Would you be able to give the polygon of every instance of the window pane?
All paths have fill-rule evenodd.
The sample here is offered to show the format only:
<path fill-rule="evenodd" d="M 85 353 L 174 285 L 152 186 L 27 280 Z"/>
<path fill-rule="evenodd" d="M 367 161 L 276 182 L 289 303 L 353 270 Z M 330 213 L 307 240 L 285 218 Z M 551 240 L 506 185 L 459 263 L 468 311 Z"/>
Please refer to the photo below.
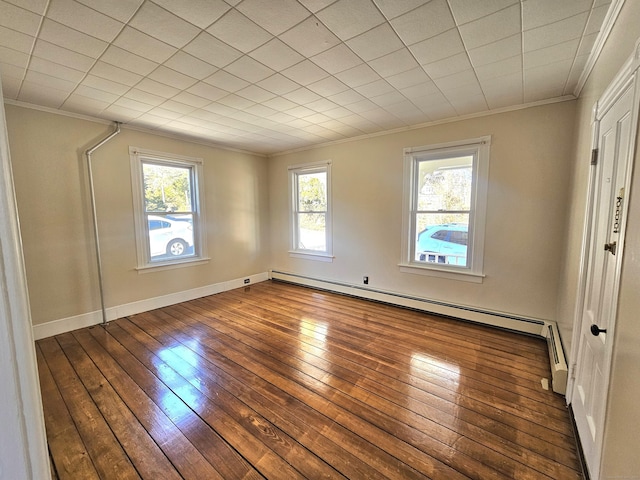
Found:
<path fill-rule="evenodd" d="M 326 172 L 317 172 L 319 173 L 301 174 L 297 175 L 298 185 L 298 210 L 302 212 L 323 212 L 327 210 L 327 198 L 326 189 L 327 176 Z"/>
<path fill-rule="evenodd" d="M 473 156 L 464 156 L 454 158 L 419 161 L 418 178 L 418 195 L 417 210 L 422 211 L 431 211 L 470 210 L 471 202 Z"/>
<path fill-rule="evenodd" d="M 303 250 L 326 251 L 327 247 L 326 242 L 325 224 L 326 218 L 326 214 L 322 213 L 298 213 L 298 243 L 297 248 Z"/>
<path fill-rule="evenodd" d="M 178 215 L 148 215 L 148 228 L 150 255 L 152 261 L 166 260 L 181 257 L 194 256 L 193 214 L 180 214 Z"/>
<path fill-rule="evenodd" d="M 187 167 L 179 167 L 160 165 L 149 163 L 143 163 L 144 199 L 146 212 L 193 212 L 192 204 L 191 168 Z"/>
<path fill-rule="evenodd" d="M 466 267 L 468 262 L 467 255 L 468 233 L 469 214 L 416 214 L 415 260 L 420 262 L 448 264 Z"/>

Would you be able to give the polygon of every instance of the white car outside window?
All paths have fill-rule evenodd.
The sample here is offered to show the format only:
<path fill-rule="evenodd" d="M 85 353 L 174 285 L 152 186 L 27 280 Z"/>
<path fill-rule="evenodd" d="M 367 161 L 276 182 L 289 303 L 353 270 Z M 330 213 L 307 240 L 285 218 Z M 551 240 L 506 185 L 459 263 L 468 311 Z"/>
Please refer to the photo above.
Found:
<path fill-rule="evenodd" d="M 153 257 L 168 255 L 173 256 L 184 256 L 192 254 L 193 240 L 193 230 L 191 221 L 187 220 L 175 220 L 158 216 L 149 216 L 148 219 L 150 254 Z"/>

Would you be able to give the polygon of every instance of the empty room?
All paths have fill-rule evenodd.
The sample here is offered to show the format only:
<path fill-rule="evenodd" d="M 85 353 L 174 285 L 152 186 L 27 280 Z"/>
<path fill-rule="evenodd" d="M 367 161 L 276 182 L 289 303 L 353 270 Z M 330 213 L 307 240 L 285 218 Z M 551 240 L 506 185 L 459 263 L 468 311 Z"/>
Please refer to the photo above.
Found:
<path fill-rule="evenodd" d="M 637 433 L 640 429 L 640 178 L 637 170 L 640 99 L 640 2 L 627 0 L 0 0 L 0 72 L 3 103 L 0 112 L 0 383 L 0 479 L 472 479 L 640 479 Z"/>

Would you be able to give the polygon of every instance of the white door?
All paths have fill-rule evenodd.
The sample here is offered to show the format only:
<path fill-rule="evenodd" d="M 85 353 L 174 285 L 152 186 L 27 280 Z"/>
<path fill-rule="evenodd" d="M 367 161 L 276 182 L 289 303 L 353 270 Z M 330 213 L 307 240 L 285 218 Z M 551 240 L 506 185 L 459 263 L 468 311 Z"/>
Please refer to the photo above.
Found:
<path fill-rule="evenodd" d="M 614 327 L 624 230 L 625 207 L 630 192 L 624 190 L 627 185 L 627 172 L 634 142 L 634 84 L 632 81 L 599 121 L 598 156 L 594 181 L 590 250 L 588 260 L 585 294 L 583 303 L 575 381 L 571 400 L 580 439 L 591 479 L 598 480 L 599 474 Z"/>
<path fill-rule="evenodd" d="M 44 418 L 42 407 L 27 290 L 11 166 L 1 83 L 0 84 L 0 407 L 0 479 L 44 479 L 51 478 L 47 449 Z"/>

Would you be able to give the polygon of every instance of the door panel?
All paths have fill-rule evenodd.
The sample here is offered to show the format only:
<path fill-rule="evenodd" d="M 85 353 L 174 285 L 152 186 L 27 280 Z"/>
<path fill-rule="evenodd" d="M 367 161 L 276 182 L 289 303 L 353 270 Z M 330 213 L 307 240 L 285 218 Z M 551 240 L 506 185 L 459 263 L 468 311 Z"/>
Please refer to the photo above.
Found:
<path fill-rule="evenodd" d="M 619 267 L 621 259 L 619 252 L 612 248 L 605 250 L 605 244 L 620 246 L 620 229 L 623 218 L 623 208 L 629 192 L 624 192 L 628 159 L 632 142 L 633 114 L 633 88 L 628 87 L 600 121 L 600 132 L 598 144 L 599 154 L 595 177 L 594 204 L 585 296 L 582 314 L 578 361 L 575 384 L 571 400 L 576 422 L 586 461 L 592 479 L 598 479 L 600 464 L 613 338 L 612 331 L 614 324 L 617 299 Z M 605 331 L 596 336 L 591 331 L 592 324 Z"/>

